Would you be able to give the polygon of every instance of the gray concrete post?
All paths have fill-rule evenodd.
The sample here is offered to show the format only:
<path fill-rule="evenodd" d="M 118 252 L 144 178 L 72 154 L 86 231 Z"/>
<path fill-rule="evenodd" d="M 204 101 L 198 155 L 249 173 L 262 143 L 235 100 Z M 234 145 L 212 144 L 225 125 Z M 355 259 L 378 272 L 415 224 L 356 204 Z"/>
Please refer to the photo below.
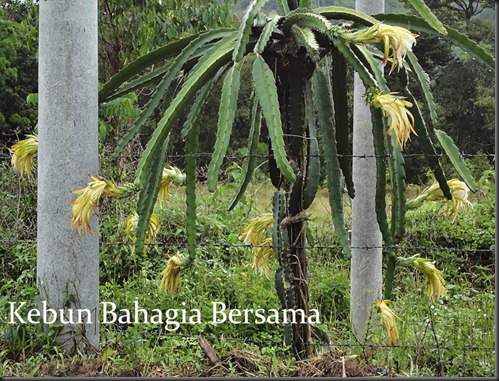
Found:
<path fill-rule="evenodd" d="M 365 88 L 359 76 L 355 73 L 354 82 L 353 149 L 353 179 L 355 186 L 355 197 L 352 201 L 352 227 L 351 290 L 351 297 L 350 310 L 353 333 L 362 343 L 365 339 L 367 324 L 371 316 L 374 300 L 381 298 L 382 292 L 382 237 L 378 226 L 375 208 L 376 164 L 375 160 L 370 109 L 364 98 Z M 356 10 L 369 14 L 384 13 L 384 0 L 356 0 Z"/>
<path fill-rule="evenodd" d="M 90 180 L 89 175 L 98 175 L 98 99 L 97 32 L 97 0 L 46 0 L 39 3 L 39 112 L 38 122 L 39 138 L 38 163 L 37 266 L 37 279 L 40 301 L 47 301 L 47 307 L 55 310 L 64 309 L 66 321 L 72 317 L 75 324 L 67 324 L 60 337 L 65 349 L 86 351 L 99 345 L 98 305 L 99 301 L 99 253 L 97 219 L 93 217 L 92 228 L 95 236 L 79 236 L 76 230 L 70 226 L 71 218 L 71 208 L 70 201 L 76 199 L 71 191 L 85 187 Z M 77 310 L 82 311 L 82 324 L 78 324 Z M 84 309 L 91 313 L 88 317 Z"/>

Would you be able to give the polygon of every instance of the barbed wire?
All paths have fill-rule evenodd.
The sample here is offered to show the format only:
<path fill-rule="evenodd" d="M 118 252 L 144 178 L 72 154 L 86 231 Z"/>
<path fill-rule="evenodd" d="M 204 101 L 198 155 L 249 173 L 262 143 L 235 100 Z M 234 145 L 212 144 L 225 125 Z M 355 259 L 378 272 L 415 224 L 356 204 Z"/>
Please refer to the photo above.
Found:
<path fill-rule="evenodd" d="M 267 154 L 229 154 L 224 157 L 227 159 L 241 159 L 253 157 L 257 158 L 268 159 L 274 156 Z M 213 152 L 201 152 L 203 153 L 189 154 L 167 154 L 166 156 L 169 158 L 173 158 L 200 157 L 209 157 L 213 156 Z M 382 157 L 386 158 L 393 157 L 393 154 L 375 155 L 370 155 L 364 154 L 360 155 L 346 154 L 337 154 L 338 157 L 357 158 L 373 158 Z M 447 154 L 435 154 L 413 153 L 404 153 L 403 156 L 406 157 L 447 157 Z M 461 153 L 461 156 L 471 158 L 476 157 L 495 158 L 495 154 L 469 154 Z M 323 159 L 325 155 L 302 155 L 299 157 L 318 157 Z"/>
<path fill-rule="evenodd" d="M 351 246 L 351 249 L 365 250 L 372 249 L 389 249 L 397 251 L 423 251 L 428 250 L 443 251 L 447 250 L 456 252 L 485 253 L 493 252 L 494 248 L 485 249 L 475 248 L 465 248 L 442 246 L 428 246 L 420 245 L 414 246 L 392 245 L 377 245 L 375 246 Z M 230 248 L 241 249 L 248 249 L 252 247 L 269 247 L 273 248 L 274 246 L 270 244 L 260 245 L 254 245 L 227 243 L 215 244 L 217 243 L 200 243 L 195 246 L 198 248 L 219 248 L 226 249 Z M 187 248 L 187 243 L 178 241 L 174 243 L 167 242 L 144 243 L 144 246 L 154 247 L 157 246 L 164 246 L 180 248 Z M 309 245 L 305 247 L 297 246 L 293 246 L 297 249 L 301 249 L 303 248 L 311 250 L 316 249 L 327 250 L 325 249 L 333 250 L 331 249 L 341 250 L 343 246 L 339 245 Z M 107 242 L 105 241 L 100 243 L 101 246 L 116 246 L 129 247 L 133 246 L 133 242 L 117 241 L 119 242 Z M 36 240 L 33 239 L 21 240 L 16 239 L 12 240 L 0 240 L 1 244 L 19 244 L 21 243 L 36 244 Z"/>
<path fill-rule="evenodd" d="M 495 350 L 495 347 L 465 346 L 440 345 L 431 346 L 427 344 L 411 345 L 396 344 L 394 345 L 367 343 L 362 343 L 358 342 L 354 343 L 337 343 L 316 341 L 309 344 L 313 346 L 327 348 L 347 348 L 392 349 L 416 349 L 414 350 L 429 349 L 456 350 L 467 351 L 478 351 Z M 278 345 L 283 345 L 283 340 L 258 340 L 250 337 L 242 338 L 231 337 L 201 334 L 199 335 L 189 334 L 185 334 L 168 332 L 165 338 L 171 337 L 197 340 L 199 336 L 202 336 L 212 341 L 229 341 L 247 344 L 262 345 L 262 344 L 275 346 Z M 139 331 L 140 334 L 146 331 Z"/>
<path fill-rule="evenodd" d="M 253 157 L 255 158 L 268 159 L 274 156 L 267 154 L 229 154 L 224 157 L 229 160 L 242 159 Z M 213 152 L 201 152 L 194 154 L 182 154 L 178 153 L 172 154 L 166 154 L 167 158 L 178 159 L 189 157 L 209 157 L 213 156 Z M 360 155 L 346 154 L 338 154 L 337 157 L 358 158 L 362 158 L 360 159 L 383 157 L 384 158 L 389 158 L 393 156 L 392 154 L 376 155 L 370 155 L 364 154 Z M 404 153 L 403 156 L 406 157 L 447 157 L 445 153 L 439 154 L 411 153 Z M 491 159 L 495 159 L 495 154 L 471 154 L 461 153 L 461 157 L 470 158 L 481 157 Z M 0 153 L 0 159 L 10 160 L 11 156 L 10 154 L 6 154 Z M 323 159 L 325 155 L 303 155 L 300 157 L 318 157 Z"/>
<path fill-rule="evenodd" d="M 352 349 L 356 348 L 378 350 L 436 350 L 469 352 L 488 351 L 495 351 L 495 347 L 491 346 L 461 345 L 434 344 L 422 343 L 414 345 L 406 345 L 402 344 L 392 345 L 354 342 L 343 342 L 339 343 L 315 341 L 310 344 L 315 347 L 324 349 L 341 348 Z M 481 248 L 454 247 L 438 245 L 378 245 L 366 246 L 351 246 L 351 250 L 364 250 L 375 249 L 386 250 L 390 249 L 398 252 L 409 251 L 449 251 L 459 253 L 494 253 L 494 248 L 485 249 Z M 261 340 L 248 337 L 244 338 L 209 335 L 200 334 L 212 341 L 227 341 L 254 345 L 283 346 L 283 340 Z M 251 249 L 251 247 L 275 247 L 271 245 L 255 245 L 251 246 L 246 244 L 229 242 L 215 243 L 200 242 L 195 246 L 199 249 Z M 165 242 L 145 243 L 144 245 L 150 247 L 164 247 L 187 248 L 187 243 L 180 241 L 184 238 L 180 236 L 176 242 Z M 326 250 L 337 251 L 340 258 L 342 246 L 338 244 L 311 244 L 305 247 L 309 250 Z M 228 160 L 241 160 L 252 157 L 267 160 L 273 156 L 266 154 L 230 154 L 224 157 Z M 194 155 L 176 153 L 167 155 L 168 161 L 190 157 L 212 157 L 213 152 L 202 152 Z M 4 245 L 21 244 L 36 244 L 36 239 L 0 239 L 0 243 Z M 133 242 L 120 241 L 116 242 L 103 241 L 99 243 L 103 247 L 122 247 L 133 248 Z M 197 340 L 200 335 L 186 334 L 167 332 L 163 339 L 178 338 Z M 392 154 L 378 155 L 341 155 L 337 157 L 343 157 L 363 159 L 382 157 L 383 158 L 391 158 Z M 447 157 L 446 153 L 430 155 L 422 153 L 405 153 L 403 157 Z M 495 154 L 472 154 L 460 153 L 464 158 L 475 158 L 480 157 L 490 159 L 495 159 Z M 10 160 L 12 155 L 0 153 L 0 159 Z M 318 157 L 323 159 L 324 155 L 311 155 L 307 157 Z M 302 249 L 302 246 L 294 246 L 298 249 Z M 431 341 L 431 337 L 426 340 Z"/>
<path fill-rule="evenodd" d="M 406 250 L 449 250 L 461 252 L 491 252 L 493 249 L 454 248 L 456 247 L 432 246 L 417 246 L 382 245 L 378 246 L 351 246 L 351 249 L 367 250 L 368 249 L 392 249 L 397 251 Z M 263 247 L 275 247 L 272 245 L 257 245 L 235 244 L 213 244 L 198 244 L 197 247 L 202 248 L 240 248 Z M 297 249 L 307 248 L 308 249 L 342 249 L 342 245 L 310 245 L 305 247 L 297 246 L 293 246 Z M 125 242 L 103 242 L 102 245 L 107 246 L 129 246 L 133 243 Z M 163 243 L 159 242 L 157 243 L 148 243 L 149 246 L 172 246 L 172 244 L 167 242 Z M 176 246 L 187 247 L 187 244 L 182 242 L 174 244 Z"/>

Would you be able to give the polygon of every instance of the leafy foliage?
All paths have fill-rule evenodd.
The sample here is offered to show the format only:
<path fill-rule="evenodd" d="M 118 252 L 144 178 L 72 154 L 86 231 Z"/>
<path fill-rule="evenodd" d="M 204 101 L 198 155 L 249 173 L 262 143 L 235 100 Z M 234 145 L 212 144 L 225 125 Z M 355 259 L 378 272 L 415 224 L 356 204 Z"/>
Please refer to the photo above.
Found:
<path fill-rule="evenodd" d="M 493 58 L 465 36 L 453 29 L 442 25 L 421 1 L 409 1 L 425 18 L 402 15 L 377 15 L 378 19 L 394 23 L 400 27 L 389 27 L 362 13 L 332 6 L 315 11 L 298 7 L 299 2 L 280 2 L 281 16 L 267 17 L 258 13 L 267 1 L 253 0 L 248 6 L 238 31 L 213 31 L 171 43 L 132 62 L 107 83 L 99 97 L 104 101 L 135 88 L 131 83 L 147 83 L 150 79 L 149 73 L 141 80 L 135 76 L 165 58 L 177 55 L 156 90 L 154 101 L 148 104 L 143 120 L 151 114 L 174 78 L 180 78 L 180 87 L 165 110 L 147 145 L 138 165 L 135 182 L 141 189 L 138 202 L 139 223 L 137 231 L 137 250 L 141 251 L 146 228 L 156 197 L 160 173 L 169 137 L 175 133 L 177 120 L 190 119 L 204 100 L 206 88 L 220 75 L 224 76 L 214 154 L 208 169 L 208 190 L 214 191 L 223 159 L 227 152 L 234 120 L 240 84 L 240 66 L 246 57 L 254 57 L 252 83 L 261 109 L 269 139 L 269 174 L 273 185 L 277 188 L 274 200 L 274 246 L 280 266 L 276 274 L 276 285 L 283 307 L 308 309 L 308 274 L 305 250 L 304 184 L 311 182 L 302 175 L 310 176 L 305 152 L 314 146 L 305 146 L 301 139 L 308 137 L 306 125 L 315 122 L 311 115 L 316 110 L 323 141 L 333 220 L 344 251 L 348 256 L 349 248 L 343 215 L 337 142 L 335 131 L 334 101 L 328 61 L 334 49 L 359 75 L 367 89 L 366 100 L 383 112 L 378 116 L 390 116 L 390 126 L 384 135 L 390 135 L 384 144 L 382 135 L 385 125 L 380 121 L 372 124 L 377 144 L 378 185 L 376 197 L 378 221 L 382 227 L 385 244 L 392 246 L 393 240 L 403 238 L 405 219 L 405 171 L 401 145 L 405 143 L 413 130 L 414 118 L 405 108 L 413 105 L 390 94 L 386 81 L 376 61 L 380 57 L 356 44 L 384 43 L 383 64 L 387 63 L 390 48 L 392 64 L 389 74 L 397 67 L 402 68 L 405 56 L 415 42 L 414 35 L 402 27 L 409 21 L 417 31 L 434 34 L 447 33 L 450 40 L 488 67 L 493 67 Z M 310 330 L 293 327 L 285 334 L 297 358 L 311 356 L 310 348 L 305 343 L 310 339 Z M 385 201 L 385 164 L 383 160 L 385 143 L 388 148 L 392 189 L 392 217 L 390 233 L 387 228 Z M 194 225 L 194 172 L 191 167 L 188 182 L 189 226 L 187 238 L 192 259 L 194 252 L 192 245 L 196 240 Z M 417 62 L 415 56 L 411 56 L 415 77 L 425 92 L 429 92 L 428 79 Z M 394 252 L 386 251 L 389 258 L 387 274 L 386 298 L 390 298 L 394 267 Z M 367 29 L 355 31 L 333 22 L 339 19 L 345 19 L 367 25 Z M 432 168 L 443 187 L 447 183 L 436 157 Z M 312 104 L 303 94 L 312 81 L 313 109 L 305 108 Z M 432 97 L 427 94 L 426 98 L 431 114 L 435 119 L 435 108 Z M 343 125 L 340 134 L 342 145 L 349 139 Z M 341 168 L 348 175 L 350 164 L 342 160 Z M 425 147 L 431 147 L 431 134 L 425 134 Z M 457 150 L 450 151 L 445 143 L 446 150 L 454 160 Z M 256 143 L 252 141 L 247 151 L 254 152 Z M 447 196 L 452 197 L 446 188 L 442 188 Z M 335 87 L 345 85 L 335 80 Z M 338 121 L 345 124 L 344 114 Z M 459 163 L 460 174 L 465 172 Z M 351 194 L 354 188 L 349 180 Z M 291 262 L 290 255 L 298 259 Z M 128 136 L 121 148 L 129 141 Z"/>
<path fill-rule="evenodd" d="M 19 135 L 32 132 L 36 119 L 36 105 L 26 104 L 26 98 L 29 94 L 37 91 L 37 65 L 35 57 L 36 49 L 36 30 L 28 18 L 22 22 L 16 22 L 9 19 L 16 18 L 15 9 L 9 8 L 5 10 L 0 6 L 0 92 L 2 96 L 0 100 L 0 141 L 10 145 L 16 141 Z"/>
<path fill-rule="evenodd" d="M 185 1 L 169 0 L 162 1 L 148 0 L 134 1 L 131 5 L 129 1 L 118 0 L 99 0 L 100 16 L 100 31 L 101 41 L 99 55 L 102 64 L 101 79 L 106 79 L 120 70 L 123 66 L 137 58 L 148 53 L 160 46 L 179 38 L 207 28 L 214 28 L 232 25 L 233 19 L 231 7 L 232 0 L 225 0 L 216 2 L 203 0 L 189 0 Z"/>
<path fill-rule="evenodd" d="M 158 182 L 171 135 L 177 133 L 183 121 L 195 127 L 186 128 L 183 138 L 187 136 L 185 151 L 192 156 L 197 151 L 198 127 L 202 126 L 196 116 L 211 91 L 218 91 L 218 77 L 225 76 L 221 93 L 219 135 L 214 143 L 216 155 L 208 172 L 209 188 L 213 192 L 230 140 L 238 104 L 239 74 L 255 87 L 257 101 L 253 110 L 254 120 L 260 120 L 263 114 L 265 124 L 259 134 L 254 121 L 248 152 L 256 154 L 259 138 L 269 146 L 269 174 L 281 200 L 274 226 L 283 242 L 276 242 L 280 269 L 277 273 L 285 287 L 285 298 L 280 297 L 284 307 L 308 306 L 309 299 L 307 262 L 304 236 L 306 216 L 304 198 L 307 184 L 316 182 L 310 162 L 319 151 L 315 145 L 305 145 L 301 141 L 316 136 L 310 124 L 315 124 L 313 108 L 317 107 L 322 142 L 326 142 L 326 165 L 336 234 L 344 248 L 348 249 L 341 207 L 342 198 L 339 181 L 340 169 L 346 175 L 350 164 L 338 161 L 339 143 L 334 134 L 334 123 L 342 123 L 341 142 L 348 141 L 347 115 L 334 116 L 330 88 L 312 98 L 304 95 L 313 75 L 324 75 L 319 85 L 330 85 L 329 71 L 323 72 L 329 55 L 333 55 L 333 69 L 346 73 L 343 67 L 334 69 L 338 59 L 359 73 L 370 91 L 388 91 L 383 75 L 376 65 L 379 55 L 366 49 L 359 49 L 347 39 L 349 31 L 335 23 L 341 18 L 370 26 L 373 18 L 333 6 L 323 10 L 322 15 L 311 10 L 295 9 L 299 3 L 309 6 L 311 2 L 280 2 L 281 9 L 292 10 L 289 14 L 267 17 L 257 12 L 265 1 L 253 1 L 239 30 L 222 30 L 213 32 L 214 38 L 205 38 L 210 32 L 197 34 L 154 50 L 180 35 L 189 34 L 199 27 L 197 20 L 212 22 L 209 9 L 196 8 L 197 18 L 190 19 L 183 13 L 191 11 L 185 2 L 168 1 L 160 11 L 171 10 L 170 19 L 177 17 L 186 27 L 172 27 L 156 16 L 158 2 L 141 1 L 127 8 L 117 0 L 113 2 L 118 8 L 114 11 L 110 9 L 111 1 L 101 1 L 111 21 L 127 26 L 130 18 L 145 26 L 137 31 L 124 28 L 131 38 L 104 33 L 112 39 L 102 54 L 109 54 L 105 75 L 116 72 L 125 63 L 131 63 L 109 81 L 100 95 L 105 103 L 101 111 L 102 115 L 117 113 L 131 120 L 136 114 L 135 103 L 144 104 L 133 96 L 118 97 L 143 87 L 156 89 L 155 101 L 149 104 L 120 148 L 128 144 L 149 117 L 160 119 L 142 156 L 136 176 L 136 182 L 141 188 L 139 199 L 140 229 L 137 238 L 140 252 L 146 222 L 152 212 L 158 191 Z M 196 162 L 186 158 L 186 168 L 189 177 L 187 187 L 187 221 L 182 220 L 183 212 L 166 212 L 168 221 L 181 220 L 175 228 L 175 249 L 185 249 L 181 242 L 187 241 L 192 260 L 196 256 L 203 261 L 193 261 L 187 276 L 193 276 L 202 262 L 212 264 L 220 277 L 213 281 L 210 274 L 204 277 L 208 290 L 203 296 L 226 298 L 234 306 L 255 300 L 255 290 L 246 286 L 229 290 L 223 287 L 222 274 L 226 276 L 230 253 L 223 249 L 215 253 L 193 246 L 201 235 L 212 235 L 230 242 L 236 238 L 224 218 L 196 222 Z M 392 207 L 392 225 L 399 239 L 403 239 L 405 210 L 399 207 L 404 202 L 405 172 L 400 148 L 390 146 L 395 140 L 393 136 L 386 139 L 387 148 L 396 161 L 391 163 Z M 151 283 L 146 273 L 159 258 L 150 261 L 132 252 L 126 259 L 109 250 L 105 275 L 111 282 L 110 269 L 114 267 L 114 275 L 126 286 L 130 276 L 138 276 L 137 284 L 146 290 Z M 447 29 L 452 39 L 481 62 L 491 67 L 493 60 L 485 51 L 453 29 Z M 409 19 L 417 31 L 434 33 L 428 24 L 418 18 L 390 15 L 383 18 L 404 26 Z M 296 358 L 308 354 L 302 344 L 308 340 L 306 331 L 294 330 L 293 339 Z M 424 92 L 430 91 L 431 83 L 413 58 L 411 67 Z M 332 289 L 328 303 L 343 305 L 347 302 L 345 286 Z M 5 72 L 12 77 L 13 44 L 7 39 L 2 41 L 6 48 Z M 385 185 L 383 181 L 378 184 L 378 214 L 385 213 Z M 382 135 L 383 123 L 374 123 L 380 153 L 384 149 Z M 123 327 L 131 341 L 141 341 L 137 327 Z M 195 284 L 187 281 L 185 294 L 195 300 Z M 202 326 L 187 332 L 218 332 L 216 327 Z M 254 69 L 252 78 L 244 75 L 245 61 L 250 61 Z M 432 98 L 427 96 L 425 101 L 434 120 L 436 112 Z M 226 188 L 220 187 L 213 196 L 222 202 Z M 278 301 L 273 293 L 267 292 L 264 299 L 275 305 Z M 218 12 L 214 22 L 227 25 L 232 24 L 232 18 L 218 19 Z M 239 189 L 246 189 L 251 177 L 244 175 Z M 488 232 L 477 240 L 477 246 L 490 240 Z M 384 163 L 379 159 L 378 172 L 385 174 Z M 227 2 L 208 2 L 211 7 L 223 6 Z M 254 163 L 249 162 L 245 174 L 253 172 Z M 130 44 L 123 52 L 118 44 L 124 41 Z M 115 225 L 112 219 L 103 223 L 107 229 Z M 125 294 L 121 297 L 124 305 L 133 295 Z M 121 269 L 114 266 L 122 259 L 125 263 Z M 332 87 L 339 86 L 345 89 L 345 83 L 335 82 Z M 475 106 L 488 101 L 473 99 Z M 430 24 L 435 28 L 441 27 L 434 19 Z M 342 315 L 342 310 L 329 316 L 333 318 Z M 338 275 L 338 283 L 344 285 L 345 279 Z M 485 178 L 479 184 L 484 185 L 492 180 Z M 242 205 L 231 204 L 237 212 Z M 385 236 L 385 244 L 391 244 L 390 237 Z M 237 200 L 244 205 L 243 193 Z M 444 183 L 443 173 L 436 173 Z M 171 90 L 170 99 L 166 98 L 167 90 Z M 242 330 L 238 334 L 255 332 Z M 427 18 L 432 15 L 424 8 Z M 159 81 L 164 88 L 155 87 Z M 250 276 L 248 282 L 257 282 Z M 313 196 L 305 203 L 311 204 Z M 439 168 L 438 162 L 432 169 Z"/>
<path fill-rule="evenodd" d="M 320 309 L 321 327 L 335 340 L 327 351 L 339 345 L 352 344 L 351 353 L 359 355 L 356 363 L 364 366 L 373 365 L 389 370 L 389 374 L 401 376 L 451 376 L 473 377 L 490 375 L 494 371 L 495 360 L 491 350 L 482 348 L 494 347 L 494 305 L 495 195 L 494 172 L 489 168 L 478 182 L 480 191 L 471 198 L 475 206 L 454 224 L 444 218 L 434 218 L 443 211 L 437 202 L 409 212 L 407 234 L 399 249 L 403 255 L 413 255 L 416 247 L 430 246 L 425 253 L 443 269 L 450 298 L 428 305 L 420 276 L 402 267 L 396 272 L 394 293 L 396 313 L 405 321 L 400 327 L 401 347 L 383 348 L 384 338 L 377 320 L 371 321 L 369 332 L 372 345 L 365 347 L 365 353 L 351 341 L 348 320 L 349 298 L 349 261 L 327 245 L 338 247 L 339 242 L 332 235 L 331 219 L 326 210 L 313 215 L 310 224 L 318 244 L 309 246 L 311 307 Z M 118 308 L 128 308 L 137 299 L 144 308 L 177 308 L 185 301 L 187 308 L 201 308 L 206 317 L 211 315 L 209 300 L 219 300 L 238 308 L 279 308 L 279 301 L 273 287 L 273 279 L 261 276 L 251 268 L 250 249 L 237 245 L 237 233 L 243 230 L 245 219 L 268 210 L 267 194 L 273 193 L 268 179 L 264 184 L 267 193 L 255 193 L 262 188 L 262 181 L 250 183 L 247 197 L 229 213 L 222 203 L 233 195 L 237 184 L 229 181 L 212 194 L 198 184 L 198 234 L 203 243 L 198 246 L 198 259 L 186 268 L 181 292 L 173 297 L 155 292 L 161 280 L 157 273 L 168 257 L 185 245 L 185 208 L 182 188 L 177 189 L 171 203 L 160 212 L 162 225 L 157 245 L 148 249 L 149 255 L 131 251 L 131 243 L 126 244 L 123 222 L 130 205 L 114 202 L 104 204 L 101 213 L 101 277 L 100 300 L 115 301 Z M 220 357 L 237 350 L 258 357 L 263 374 L 270 376 L 290 376 L 299 363 L 302 368 L 306 362 L 293 363 L 282 344 L 279 327 L 272 324 L 211 324 L 207 321 L 200 325 L 182 325 L 177 332 L 167 332 L 159 325 L 109 324 L 102 326 L 102 349 L 93 359 L 84 359 L 95 365 L 95 374 L 103 368 L 109 374 L 128 374 L 133 370 L 152 377 L 157 367 L 171 375 L 179 375 L 179 369 L 188 369 L 197 375 L 210 366 L 197 343 L 198 334 L 207 337 Z M 42 334 L 37 325 L 6 325 L 7 319 L 0 319 L 0 375 L 54 375 L 55 369 L 67 375 L 76 370 L 75 359 L 63 361 L 63 352 L 54 340 L 58 327 Z M 33 304 L 37 294 L 35 273 L 36 248 L 31 242 L 3 246 L 1 267 L 5 278 L 0 284 L 0 310 L 7 311 L 9 300 L 23 300 Z M 12 182 L 13 175 L 5 165 L 0 172 L 2 181 L 12 187 L 2 200 L 4 221 L 2 237 L 9 231 L 20 239 L 32 239 L 35 233 L 27 228 L 35 213 L 34 189 L 25 179 L 23 188 Z M 16 198 L 31 206 L 25 216 L 27 225 L 18 226 Z M 320 202 L 327 202 L 327 193 L 320 191 Z M 468 163 L 468 167 L 483 167 L 485 163 Z M 276 266 L 276 261 L 269 263 L 273 270 Z"/>

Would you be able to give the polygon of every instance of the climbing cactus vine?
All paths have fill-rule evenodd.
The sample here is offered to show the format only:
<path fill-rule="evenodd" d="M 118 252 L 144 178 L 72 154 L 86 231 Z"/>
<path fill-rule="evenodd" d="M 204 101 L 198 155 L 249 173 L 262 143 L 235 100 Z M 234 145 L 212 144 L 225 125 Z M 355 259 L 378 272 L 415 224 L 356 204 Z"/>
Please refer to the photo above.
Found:
<path fill-rule="evenodd" d="M 162 288 L 172 293 L 180 286 L 180 268 L 196 258 L 196 203 L 195 180 L 198 138 L 202 130 L 198 118 L 217 81 L 222 81 L 216 142 L 207 175 L 207 186 L 210 191 L 216 190 L 220 169 L 228 149 L 238 99 L 243 63 L 252 65 L 251 125 L 249 131 L 248 156 L 245 160 L 240 185 L 228 206 L 231 210 L 239 201 L 253 175 L 258 141 L 267 142 L 269 154 L 269 176 L 275 189 L 269 235 L 261 239 L 265 248 L 271 243 L 278 265 L 275 277 L 275 286 L 284 309 L 301 309 L 306 316 L 309 310 L 309 276 L 306 249 L 307 208 L 311 205 L 319 186 L 319 165 L 324 164 L 334 227 L 344 254 L 349 256 L 351 252 L 343 215 L 341 179 L 343 175 L 350 198 L 354 196 L 348 111 L 350 104 L 346 93 L 347 67 L 357 72 L 367 89 L 365 99 L 371 108 L 373 135 L 377 167 L 376 200 L 377 219 L 383 236 L 387 266 L 384 299 L 377 304 L 389 333 L 389 344 L 396 342 L 396 316 L 387 306 L 391 293 L 394 267 L 397 261 L 393 246 L 404 234 L 405 211 L 418 201 L 406 205 L 403 149 L 417 138 L 438 183 L 439 198 L 453 199 L 453 193 L 439 161 L 436 146 L 440 146 L 450 158 L 469 189 L 475 191 L 476 185 L 451 139 L 444 133 L 433 128 L 436 111 L 428 79 L 411 50 L 421 32 L 449 39 L 481 63 L 494 71 L 494 59 L 464 35 L 440 23 L 421 0 L 408 1 L 420 15 L 384 14 L 370 16 L 351 9 L 335 6 L 311 9 L 311 1 L 279 0 L 279 12 L 261 13 L 266 0 L 251 0 L 238 28 L 211 30 L 180 39 L 145 55 L 127 65 L 104 85 L 99 93 L 99 101 L 105 103 L 145 86 L 154 86 L 154 92 L 131 128 L 121 139 L 112 157 L 117 159 L 155 111 L 167 106 L 151 136 L 138 164 L 133 185 L 125 189 L 105 180 L 96 178 L 86 191 L 89 204 L 74 224 L 81 229 L 88 226 L 86 211 L 94 206 L 97 193 L 113 197 L 136 191 L 138 196 L 133 234 L 136 251 L 142 252 L 144 243 L 151 235 L 151 217 L 162 187 L 167 145 L 170 135 L 180 134 L 186 145 L 187 256 L 172 258 L 163 273 Z M 312 356 L 312 327 L 306 323 L 284 326 L 284 335 L 296 358 L 303 359 Z M 411 263 L 429 276 L 431 298 L 443 295 L 439 273 L 425 260 L 414 259 Z M 385 76 L 399 76 L 404 87 L 401 93 L 393 93 L 388 86 Z M 269 250 L 257 253 L 256 267 L 264 273 L 268 271 Z M 419 105 L 407 88 L 409 79 L 419 84 L 424 95 Z M 385 205 L 387 172 L 390 179 L 392 200 L 390 219 Z M 22 173 L 30 174 L 31 158 L 13 160 Z M 16 154 L 22 150 L 33 152 L 26 142 L 25 148 L 15 147 Z M 425 120 L 422 105 L 431 119 Z M 85 208 L 76 201 L 73 208 Z M 252 239 L 247 231 L 242 239 Z M 319 152 L 323 153 L 323 161 L 319 160 Z"/>

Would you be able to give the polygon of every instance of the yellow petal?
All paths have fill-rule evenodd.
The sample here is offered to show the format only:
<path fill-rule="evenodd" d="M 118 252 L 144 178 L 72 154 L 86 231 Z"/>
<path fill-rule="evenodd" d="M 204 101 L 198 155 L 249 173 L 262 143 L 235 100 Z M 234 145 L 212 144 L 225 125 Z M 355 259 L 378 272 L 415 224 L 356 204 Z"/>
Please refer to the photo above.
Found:
<path fill-rule="evenodd" d="M 160 227 L 160 221 L 158 216 L 153 213 L 150 218 L 146 231 L 146 235 L 144 241 L 147 244 L 151 244 L 155 242 L 155 239 Z M 135 241 L 136 237 L 136 232 L 139 219 L 139 215 L 133 210 L 132 213 L 127 217 L 126 222 L 126 230 L 127 236 L 131 241 Z M 147 250 L 147 245 L 144 245 L 143 252 L 145 253 Z M 132 247 L 132 252 L 136 251 L 135 250 L 135 246 Z"/>
<path fill-rule="evenodd" d="M 181 283 L 180 270 L 183 263 L 182 259 L 179 256 L 175 255 L 168 260 L 167 266 L 160 274 L 162 278 L 159 289 L 162 291 L 168 292 L 172 295 L 181 287 Z"/>
<path fill-rule="evenodd" d="M 258 246 L 253 248 L 253 266 L 260 274 L 264 273 L 268 276 L 270 272 L 269 265 L 269 261 L 274 255 L 274 251 L 272 245 L 272 237 L 266 239 Z"/>
<path fill-rule="evenodd" d="M 160 188 L 158 196 L 158 201 L 159 205 L 164 206 L 166 205 L 170 197 L 169 189 L 172 182 L 179 184 L 179 185 L 184 183 L 186 175 L 181 172 L 179 168 L 172 166 L 164 167 L 162 173 L 162 178 L 160 184 Z"/>
<path fill-rule="evenodd" d="M 414 129 L 414 118 L 411 112 L 406 108 L 414 106 L 412 103 L 400 97 L 398 97 L 391 93 L 387 94 L 380 94 L 382 93 L 373 95 L 372 103 L 374 107 L 381 108 L 382 114 L 390 119 L 390 125 L 388 129 L 384 134 L 387 135 L 394 131 L 396 139 L 398 145 L 404 146 L 410 138 L 411 133 L 417 135 Z"/>
<path fill-rule="evenodd" d="M 390 302 L 387 300 L 377 300 L 375 305 L 381 313 L 381 317 L 382 323 L 387 333 L 387 345 L 396 345 L 398 342 L 399 334 L 397 326 L 397 320 L 402 321 L 388 306 Z"/>
<path fill-rule="evenodd" d="M 253 219 L 240 236 L 239 239 L 243 241 L 246 244 L 250 244 L 254 246 L 260 245 L 265 239 L 266 231 L 272 226 L 273 222 L 273 213 L 266 213 L 262 215 Z"/>
<path fill-rule="evenodd" d="M 446 288 L 444 287 L 445 281 L 443 277 L 443 273 L 435 267 L 434 262 L 429 259 L 425 258 L 419 258 L 414 261 L 414 266 L 419 270 L 424 273 L 426 277 L 426 281 L 428 285 L 428 299 L 431 301 L 445 296 L 447 292 Z"/>
<path fill-rule="evenodd" d="M 93 234 L 90 224 L 91 212 L 95 213 L 98 206 L 98 202 L 101 196 L 104 192 L 107 186 L 106 182 L 95 177 L 90 177 L 93 181 L 89 183 L 86 188 L 79 190 L 73 191 L 74 194 L 79 194 L 79 197 L 75 200 L 71 202 L 72 208 L 72 217 L 71 224 L 77 228 L 79 235 L 83 232 Z"/>
<path fill-rule="evenodd" d="M 27 139 L 21 140 L 14 144 L 9 150 L 12 154 L 11 161 L 12 165 L 16 168 L 22 178 L 25 174 L 31 178 L 33 166 L 33 157 L 37 154 L 38 148 L 38 139 L 36 135 L 27 135 Z"/>
<path fill-rule="evenodd" d="M 384 43 L 383 65 L 387 63 L 390 49 L 392 50 L 392 65 L 389 74 L 391 74 L 396 67 L 399 69 L 403 66 L 403 61 L 408 51 L 412 50 L 412 46 L 416 43 L 417 34 L 414 34 L 407 29 L 401 27 L 388 25 L 381 23 L 376 23 L 370 27 L 354 33 L 347 33 L 343 35 L 347 40 L 353 43 L 371 44 L 376 43 Z"/>

